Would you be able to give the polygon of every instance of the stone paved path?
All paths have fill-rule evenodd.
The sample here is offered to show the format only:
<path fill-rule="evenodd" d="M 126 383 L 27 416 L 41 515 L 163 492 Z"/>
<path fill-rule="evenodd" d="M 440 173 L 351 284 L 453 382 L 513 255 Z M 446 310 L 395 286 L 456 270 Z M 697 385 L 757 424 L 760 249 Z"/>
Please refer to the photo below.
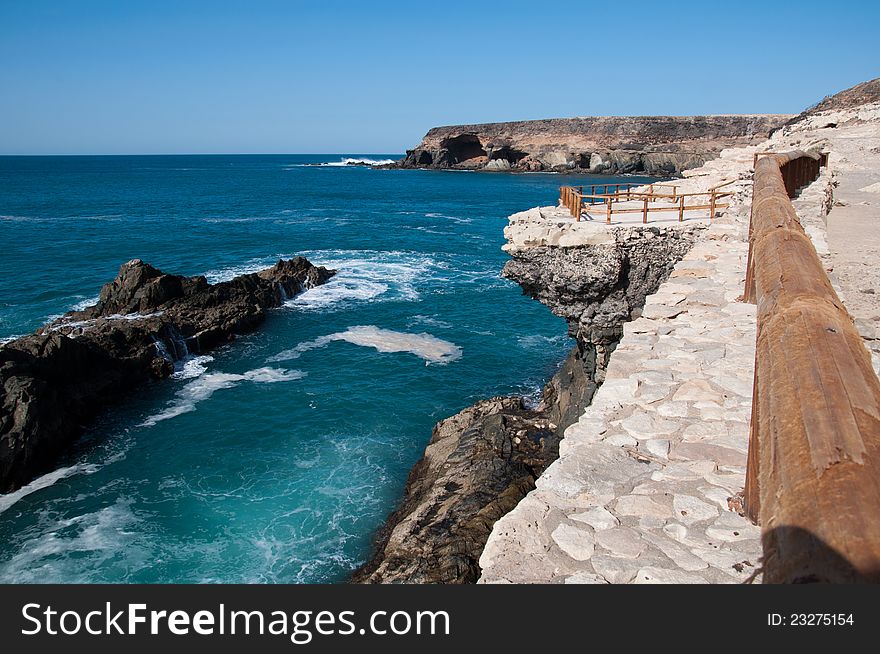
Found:
<path fill-rule="evenodd" d="M 877 217 L 873 183 L 880 175 L 880 105 L 844 115 L 832 116 L 842 128 L 826 130 L 827 117 L 821 115 L 789 132 L 781 132 L 759 147 L 725 151 L 720 158 L 688 173 L 683 192 L 703 190 L 725 179 L 739 178 L 729 210 L 714 222 L 655 295 L 648 298 L 641 317 L 626 325 L 622 341 L 611 357 L 605 381 L 577 423 L 566 429 L 558 460 L 538 479 L 535 490 L 495 525 L 480 561 L 483 583 L 724 583 L 760 579 L 760 529 L 737 513 L 736 497 L 744 485 L 754 363 L 755 307 L 737 301 L 743 290 L 748 247 L 747 239 L 752 152 L 823 146 L 831 149 L 831 166 L 793 204 L 828 269 L 842 268 L 831 275 L 879 365 L 880 315 L 875 297 L 880 293 L 880 281 L 872 257 L 880 252 L 873 222 Z M 858 205 L 860 224 L 844 236 L 850 240 L 871 232 L 853 260 L 843 235 L 825 231 L 835 213 L 824 219 L 834 185 L 849 194 L 837 206 Z"/>
<path fill-rule="evenodd" d="M 747 254 L 745 207 L 740 206 L 714 222 L 703 240 L 681 261 L 656 295 L 650 296 L 640 318 L 626 325 L 624 337 L 611 359 L 604 384 L 580 420 L 566 431 L 560 459 L 538 480 L 537 488 L 510 514 L 497 523 L 482 558 L 483 582 L 649 583 L 662 582 L 742 582 L 755 572 L 760 554 L 759 529 L 730 509 L 730 499 L 743 488 L 750 412 L 755 335 L 754 307 L 736 301 L 742 292 Z"/>

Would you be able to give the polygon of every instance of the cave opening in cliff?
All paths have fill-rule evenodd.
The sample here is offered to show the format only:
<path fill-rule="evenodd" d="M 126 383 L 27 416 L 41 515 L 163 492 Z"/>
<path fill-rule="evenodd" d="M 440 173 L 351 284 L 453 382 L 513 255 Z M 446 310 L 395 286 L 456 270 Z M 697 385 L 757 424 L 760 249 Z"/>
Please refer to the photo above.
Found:
<path fill-rule="evenodd" d="M 507 160 L 513 166 L 529 154 L 525 152 L 508 146 L 503 146 L 494 150 L 489 157 L 490 160 L 496 160 L 500 159 Z"/>
<path fill-rule="evenodd" d="M 446 139 L 441 142 L 441 147 L 446 149 L 453 164 L 463 163 L 474 160 L 485 160 L 487 156 L 487 152 L 482 146 L 480 139 L 474 134 L 463 134 L 458 136 Z"/>

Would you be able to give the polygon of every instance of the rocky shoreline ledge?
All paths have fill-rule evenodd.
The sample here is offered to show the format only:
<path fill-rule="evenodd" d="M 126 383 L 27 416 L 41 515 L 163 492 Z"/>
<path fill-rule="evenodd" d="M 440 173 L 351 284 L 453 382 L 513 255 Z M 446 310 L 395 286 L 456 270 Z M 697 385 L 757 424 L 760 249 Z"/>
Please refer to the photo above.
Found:
<path fill-rule="evenodd" d="M 672 226 L 616 227 L 608 230 L 604 225 L 586 225 L 562 247 L 549 246 L 524 235 L 522 214 L 515 214 L 505 232 L 511 257 L 502 273 L 567 321 L 576 345 L 545 388 L 540 407 L 529 410 L 520 397 L 498 397 L 481 401 L 437 424 L 422 459 L 411 470 L 401 504 L 377 535 L 374 557 L 351 578 L 354 583 L 475 583 L 480 574 L 478 560 L 494 524 L 534 488 L 536 479 L 557 457 L 561 435 L 579 416 L 601 382 L 611 354 L 621 336 L 624 323 L 638 316 L 647 295 L 654 293 L 705 228 L 700 222 Z"/>
<path fill-rule="evenodd" d="M 148 380 L 166 378 L 174 372 L 174 363 L 193 353 L 205 352 L 257 328 L 271 308 L 279 307 L 288 298 L 327 281 L 336 272 L 315 266 L 303 257 L 296 257 L 257 273 L 242 275 L 229 281 L 209 284 L 204 276 L 188 277 L 166 274 L 141 261 L 133 259 L 122 266 L 116 279 L 103 286 L 97 304 L 81 311 L 72 311 L 33 333 L 0 346 L 0 492 L 11 492 L 50 468 L 88 423 L 104 408 Z"/>

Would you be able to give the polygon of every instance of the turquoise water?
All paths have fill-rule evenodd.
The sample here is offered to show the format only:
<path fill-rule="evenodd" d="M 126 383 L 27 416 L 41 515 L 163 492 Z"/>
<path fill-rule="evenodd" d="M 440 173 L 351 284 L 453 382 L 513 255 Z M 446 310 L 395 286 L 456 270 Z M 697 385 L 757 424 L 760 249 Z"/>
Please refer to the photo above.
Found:
<path fill-rule="evenodd" d="M 500 249 L 507 214 L 556 200 L 559 183 L 585 183 L 587 179 L 554 176 L 374 169 L 309 163 L 339 163 L 340 155 L 311 156 L 0 157 L 0 339 L 30 332 L 54 315 L 91 302 L 124 261 L 139 257 L 167 272 L 207 275 L 212 282 L 266 267 L 279 258 L 301 254 L 340 271 L 337 277 L 273 312 L 261 330 L 181 367 L 173 379 L 148 386 L 92 426 L 57 469 L 21 491 L 0 497 L 0 582 L 341 582 L 368 556 L 371 536 L 400 497 L 408 470 L 421 454 L 435 422 L 486 396 L 509 393 L 535 395 L 569 347 L 563 322 L 499 275 L 506 256 Z"/>

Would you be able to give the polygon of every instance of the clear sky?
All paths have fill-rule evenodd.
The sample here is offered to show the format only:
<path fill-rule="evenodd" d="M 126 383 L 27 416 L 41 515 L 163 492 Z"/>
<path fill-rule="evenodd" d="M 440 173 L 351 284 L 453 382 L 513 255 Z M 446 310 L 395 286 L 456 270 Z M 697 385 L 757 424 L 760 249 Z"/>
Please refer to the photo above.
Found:
<path fill-rule="evenodd" d="M 430 2 L 308 0 L 225 2 L 193 1 L 0 0 L 0 154 L 143 153 L 396 153 L 414 145 L 434 125 L 585 115 L 612 115 L 795 112 L 831 93 L 880 75 L 880 0 L 803 2 L 772 0 L 613 2 L 435 0 Z"/>

